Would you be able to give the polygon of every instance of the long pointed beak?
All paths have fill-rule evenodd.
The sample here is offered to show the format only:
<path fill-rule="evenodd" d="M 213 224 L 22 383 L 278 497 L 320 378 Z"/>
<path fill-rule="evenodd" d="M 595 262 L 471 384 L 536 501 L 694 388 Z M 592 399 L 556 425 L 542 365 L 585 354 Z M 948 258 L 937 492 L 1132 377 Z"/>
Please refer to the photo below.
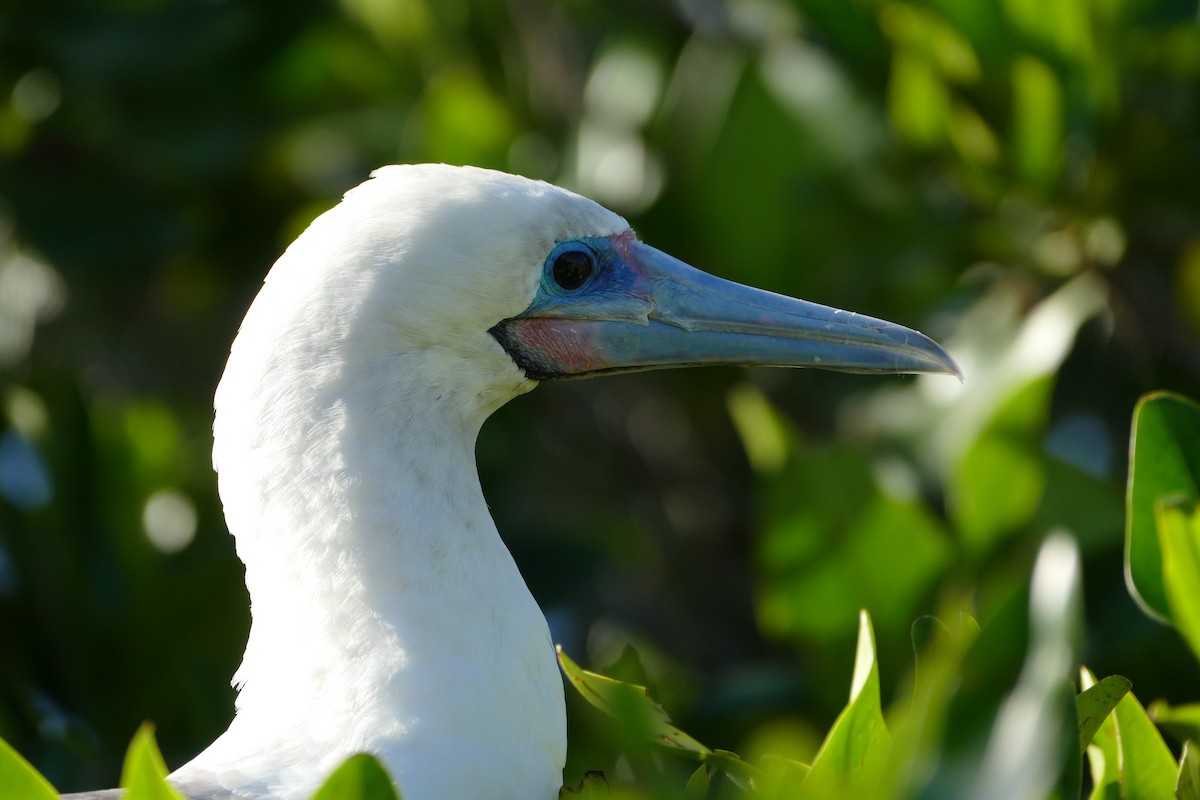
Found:
<path fill-rule="evenodd" d="M 629 232 L 612 237 L 583 240 L 571 244 L 587 247 L 595 257 L 595 274 L 579 289 L 567 292 L 556 286 L 548 269 L 534 303 L 521 315 L 498 324 L 491 332 L 528 375 L 536 380 L 705 364 L 800 367 L 867 373 L 939 373 L 963 377 L 953 359 L 933 339 L 901 325 L 749 287 L 709 275 L 638 241 Z"/>

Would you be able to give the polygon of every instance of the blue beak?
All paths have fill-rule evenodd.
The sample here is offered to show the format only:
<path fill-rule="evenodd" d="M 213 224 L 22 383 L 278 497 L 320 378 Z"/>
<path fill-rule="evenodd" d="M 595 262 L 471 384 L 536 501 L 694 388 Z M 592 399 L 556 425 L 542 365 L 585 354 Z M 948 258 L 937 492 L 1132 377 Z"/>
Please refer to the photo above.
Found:
<path fill-rule="evenodd" d="M 538 292 L 532 304 L 521 315 L 501 322 L 490 331 L 530 379 L 575 378 L 601 374 L 705 364 L 722 365 L 806 367 L 861 373 L 939 373 L 963 377 L 957 365 L 937 343 L 915 330 L 878 319 L 768 292 L 714 277 L 642 243 L 628 232 L 611 237 L 579 239 L 558 244 L 546 260 Z"/>

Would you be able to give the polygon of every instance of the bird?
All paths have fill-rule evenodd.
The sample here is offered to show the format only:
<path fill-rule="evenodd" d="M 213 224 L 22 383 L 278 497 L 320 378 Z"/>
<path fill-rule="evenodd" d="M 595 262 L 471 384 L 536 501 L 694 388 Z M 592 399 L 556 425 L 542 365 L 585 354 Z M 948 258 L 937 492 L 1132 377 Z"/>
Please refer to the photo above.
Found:
<path fill-rule="evenodd" d="M 949 354 L 932 339 L 901 325 L 733 283 L 704 272 L 640 241 L 624 218 L 587 198 L 549 183 L 476 167 L 417 164 L 384 166 L 311 223 L 274 264 L 243 320 L 216 392 L 213 460 L 227 525 L 244 566 L 252 620 L 243 660 L 234 677 L 236 711 L 226 732 L 168 778 L 188 799 L 305 800 L 345 758 L 363 751 L 377 756 L 406 800 L 550 800 L 558 795 L 567 750 L 563 686 L 548 625 L 492 520 L 478 479 L 474 449 L 481 426 L 494 411 L 543 382 L 694 364 L 807 367 L 866 373 L 962 374 Z"/>

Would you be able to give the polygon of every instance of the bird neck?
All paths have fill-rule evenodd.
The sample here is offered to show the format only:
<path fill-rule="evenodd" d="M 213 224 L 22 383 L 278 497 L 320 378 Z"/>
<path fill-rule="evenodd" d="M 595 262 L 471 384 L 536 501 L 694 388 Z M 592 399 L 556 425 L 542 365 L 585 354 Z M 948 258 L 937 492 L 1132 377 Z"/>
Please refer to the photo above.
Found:
<path fill-rule="evenodd" d="M 490 397 L 462 386 L 462 373 L 422 353 L 383 353 L 352 363 L 310 358 L 307 367 L 258 382 L 224 378 L 218 397 L 215 457 L 227 519 L 245 567 L 253 620 L 244 659 L 234 681 L 240 685 L 236 719 L 226 734 L 188 768 L 211 774 L 232 763 L 244 776 L 249 752 L 270 752 L 261 785 L 285 797 L 289 792 L 271 772 L 281 759 L 290 765 L 298 795 L 306 793 L 344 757 L 363 750 L 379 755 L 410 797 L 484 796 L 508 779 L 519 797 L 553 796 L 561 779 L 566 736 L 561 686 L 545 621 L 489 516 L 475 469 L 474 444 L 483 419 L 503 401 L 527 387 L 516 385 L 508 397 Z M 484 785 L 445 762 L 448 742 L 454 742 L 455 759 L 477 760 L 489 783 Z M 512 729 L 528 733 L 516 748 Z M 238 397 L 232 386 L 253 387 Z"/>

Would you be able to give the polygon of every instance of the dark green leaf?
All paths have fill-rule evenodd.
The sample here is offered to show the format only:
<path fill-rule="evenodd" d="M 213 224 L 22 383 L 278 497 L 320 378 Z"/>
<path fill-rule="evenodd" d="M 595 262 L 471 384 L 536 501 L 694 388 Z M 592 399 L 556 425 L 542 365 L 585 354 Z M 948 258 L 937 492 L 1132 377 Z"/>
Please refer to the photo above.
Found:
<path fill-rule="evenodd" d="M 1163 499 L 1179 497 L 1197 500 L 1200 495 L 1200 406 L 1178 395 L 1161 392 L 1144 396 L 1138 403 L 1133 416 L 1126 522 L 1126 573 L 1130 591 L 1146 613 L 1163 620 L 1173 619 L 1163 577 L 1163 561 L 1156 524 L 1156 508 Z"/>

